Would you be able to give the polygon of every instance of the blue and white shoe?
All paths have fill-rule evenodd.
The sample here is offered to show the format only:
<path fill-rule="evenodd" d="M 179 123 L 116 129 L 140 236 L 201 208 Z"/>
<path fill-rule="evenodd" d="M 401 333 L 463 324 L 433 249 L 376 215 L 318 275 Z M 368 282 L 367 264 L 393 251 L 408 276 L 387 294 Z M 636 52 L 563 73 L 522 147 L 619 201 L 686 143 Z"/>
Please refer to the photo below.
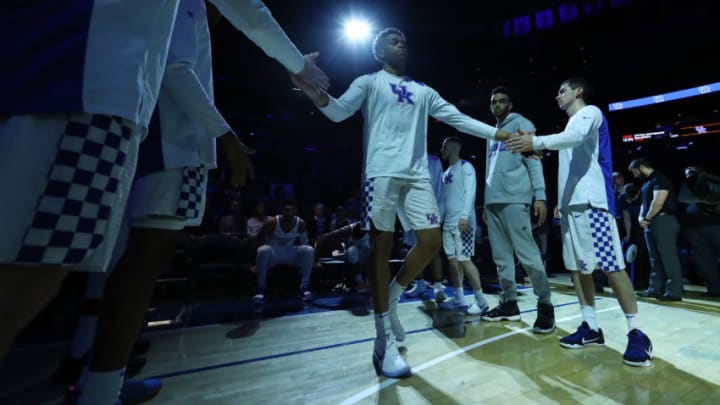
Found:
<path fill-rule="evenodd" d="M 486 314 L 489 310 L 489 306 L 486 304 L 483 306 L 479 306 L 476 300 L 475 302 L 474 300 L 473 304 L 468 307 L 465 311 L 467 315 L 482 315 Z"/>
<path fill-rule="evenodd" d="M 583 321 L 576 332 L 560 339 L 560 345 L 565 348 L 578 349 L 590 346 L 604 346 L 604 336 L 601 328 L 597 332 L 592 330 L 587 323 Z"/>
<path fill-rule="evenodd" d="M 412 288 L 404 293 L 405 297 L 413 299 L 420 298 L 425 299 L 429 297 L 429 293 L 426 284 L 425 280 L 417 280 Z"/>
<path fill-rule="evenodd" d="M 390 378 L 399 378 L 410 377 L 412 374 L 410 367 L 400 353 L 394 336 L 390 333 L 386 333 L 384 339 L 376 338 L 375 341 L 373 356 L 373 363 L 377 373 Z"/>
<path fill-rule="evenodd" d="M 120 395 L 120 403 L 123 405 L 128 405 L 144 403 L 156 397 L 159 393 L 162 387 L 162 381 L 159 379 L 149 378 L 151 379 L 135 380 L 125 380 Z"/>
<path fill-rule="evenodd" d="M 639 367 L 646 367 L 651 365 L 652 355 L 652 344 L 648 336 L 638 329 L 632 329 L 628 334 L 628 344 L 625 352 L 623 356 L 623 362 L 627 365 Z"/>

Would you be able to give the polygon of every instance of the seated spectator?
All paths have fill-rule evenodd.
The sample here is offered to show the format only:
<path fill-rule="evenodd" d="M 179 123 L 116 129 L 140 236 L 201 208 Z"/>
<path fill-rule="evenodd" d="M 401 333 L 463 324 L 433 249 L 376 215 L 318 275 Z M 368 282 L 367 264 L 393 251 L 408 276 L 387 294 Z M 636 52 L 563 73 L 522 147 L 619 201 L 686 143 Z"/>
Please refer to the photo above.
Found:
<path fill-rule="evenodd" d="M 330 231 L 336 230 L 345 226 L 350 225 L 353 221 L 349 218 L 347 209 L 342 206 L 338 206 L 334 211 L 332 220 L 330 224 Z"/>
<path fill-rule="evenodd" d="M 308 221 L 308 234 L 310 242 L 314 243 L 319 236 L 322 235 L 328 231 L 330 226 L 330 221 L 327 214 L 326 210 L 326 206 L 322 203 L 316 203 L 313 209 L 313 213 L 312 217 Z"/>
<path fill-rule="evenodd" d="M 255 205 L 254 210 L 251 216 L 247 219 L 246 226 L 246 230 L 247 236 L 252 237 L 256 237 L 264 224 L 267 221 L 268 217 L 265 211 L 265 203 L 262 201 L 257 201 Z"/>
<path fill-rule="evenodd" d="M 363 275 L 363 266 L 367 264 L 370 252 L 369 235 L 366 231 L 362 230 L 362 222 L 358 221 L 346 225 L 322 235 L 317 239 L 316 246 L 316 252 L 322 252 L 327 251 L 329 246 L 337 246 L 341 243 L 341 248 L 344 248 L 344 260 L 348 270 L 345 274 L 347 286 L 350 276 L 358 292 L 363 292 L 367 290 L 366 284 Z"/>
<path fill-rule="evenodd" d="M 264 304 L 268 270 L 279 264 L 300 268 L 302 275 L 300 286 L 300 296 L 305 300 L 313 300 L 313 295 L 309 289 L 310 278 L 314 260 L 314 250 L 308 243 L 307 224 L 296 215 L 298 210 L 298 204 L 292 200 L 286 200 L 282 205 L 281 214 L 271 218 L 263 225 L 257 236 L 258 242 L 262 244 L 257 250 L 256 263 L 258 290 L 253 300 L 253 304 L 260 305 Z"/>
<path fill-rule="evenodd" d="M 226 211 L 220 219 L 219 224 L 219 232 L 222 234 L 243 237 L 246 235 L 246 227 L 245 229 L 246 220 L 243 215 L 242 200 L 236 197 L 230 200 Z"/>

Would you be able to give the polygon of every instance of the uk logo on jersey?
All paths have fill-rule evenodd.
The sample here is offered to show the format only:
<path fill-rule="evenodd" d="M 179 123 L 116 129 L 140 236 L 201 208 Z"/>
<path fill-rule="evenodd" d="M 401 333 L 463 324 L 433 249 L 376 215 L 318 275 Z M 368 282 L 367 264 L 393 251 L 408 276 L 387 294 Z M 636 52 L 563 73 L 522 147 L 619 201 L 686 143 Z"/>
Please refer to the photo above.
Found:
<path fill-rule="evenodd" d="M 408 91 L 405 85 L 400 85 L 390 84 L 392 91 L 398 98 L 399 104 L 404 102 L 408 104 L 415 105 L 411 98 L 414 93 Z"/>
<path fill-rule="evenodd" d="M 452 183 L 453 176 L 453 172 L 449 172 L 443 176 L 443 183 L 446 184 Z"/>
<path fill-rule="evenodd" d="M 428 213 L 427 215 L 426 213 L 427 220 L 428 220 L 430 224 L 438 224 L 438 218 L 436 214 L 432 213 Z"/>

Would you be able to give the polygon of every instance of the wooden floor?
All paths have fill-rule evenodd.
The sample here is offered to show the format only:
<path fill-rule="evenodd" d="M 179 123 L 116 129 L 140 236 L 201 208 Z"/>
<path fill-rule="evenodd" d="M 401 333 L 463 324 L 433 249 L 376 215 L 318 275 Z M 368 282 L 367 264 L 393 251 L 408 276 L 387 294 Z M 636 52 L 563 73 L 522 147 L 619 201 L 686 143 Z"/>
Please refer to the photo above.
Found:
<path fill-rule="evenodd" d="M 640 300 L 641 325 L 652 339 L 656 358 L 650 368 L 625 367 L 621 358 L 626 343 L 627 323 L 615 300 L 607 294 L 597 300 L 598 319 L 605 335 L 606 347 L 572 350 L 560 348 L 557 339 L 574 330 L 581 321 L 574 291 L 562 285 L 567 276 L 551 280 L 558 330 L 550 335 L 535 335 L 529 330 L 536 317 L 534 297 L 528 289 L 519 301 L 523 321 L 490 323 L 460 313 L 435 310 L 434 304 L 418 301 L 399 304 L 401 319 L 408 333 L 404 353 L 413 370 L 412 378 L 397 380 L 376 376 L 371 361 L 374 332 L 373 315 L 357 316 L 348 311 L 335 311 L 150 333 L 152 345 L 147 355 L 148 362 L 140 377 L 162 376 L 164 388 L 152 404 L 476 404 L 484 403 L 531 404 L 720 404 L 720 301 L 686 298 L 683 302 L 666 304 L 653 300 Z M 489 304 L 494 305 L 498 296 L 488 295 Z"/>
<path fill-rule="evenodd" d="M 559 328 L 555 333 L 541 337 L 528 331 L 535 318 L 535 303 L 531 293 L 525 294 L 519 304 L 524 317 L 522 322 L 487 323 L 457 313 L 438 311 L 429 303 L 413 302 L 400 304 L 400 315 L 408 334 L 405 355 L 415 374 L 410 379 L 396 380 L 376 376 L 371 361 L 374 331 L 372 316 L 359 317 L 344 311 L 286 317 L 250 324 L 221 325 L 152 335 L 153 344 L 143 376 L 163 375 L 164 388 L 153 404 L 334 404 L 338 403 L 427 404 L 529 403 L 720 404 L 720 302 L 688 298 L 683 303 L 662 304 L 655 300 L 640 301 L 641 323 L 653 342 L 656 357 L 651 368 L 636 368 L 623 365 L 621 356 L 626 344 L 627 324 L 614 298 L 606 297 L 597 301 L 598 318 L 606 339 L 606 347 L 571 350 L 560 348 L 557 339 L 576 329 L 581 319 L 573 290 L 555 283 L 553 299 Z M 487 296 L 493 305 L 497 296 Z"/>

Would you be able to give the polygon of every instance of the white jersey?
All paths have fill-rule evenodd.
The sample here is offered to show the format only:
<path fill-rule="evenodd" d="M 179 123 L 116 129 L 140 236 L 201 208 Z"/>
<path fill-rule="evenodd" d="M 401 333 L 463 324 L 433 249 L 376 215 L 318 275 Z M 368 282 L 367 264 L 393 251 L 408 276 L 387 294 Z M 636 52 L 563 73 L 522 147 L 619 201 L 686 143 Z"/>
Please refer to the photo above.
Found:
<path fill-rule="evenodd" d="M 298 217 L 294 217 L 293 227 L 288 232 L 284 232 L 281 226 L 280 215 L 276 215 L 276 225 L 274 231 L 269 236 L 267 240 L 267 244 L 274 247 L 289 247 L 295 245 L 296 240 L 299 240 L 301 235 L 298 231 L 299 219 Z"/>
<path fill-rule="evenodd" d="M 178 0 L 71 0 L 60 2 L 52 0 L 39 0 L 31 2 L 13 2 L 3 9 L 4 24 L 0 25 L 0 37 L 13 40 L 0 47 L 0 60 L 16 62 L 0 64 L 0 116 L 46 113 L 83 112 L 117 116 L 131 120 L 143 128 L 147 128 L 157 100 L 163 73 L 165 68 L 170 37 L 178 6 Z M 305 64 L 303 56 L 288 39 L 260 0 L 211 0 L 226 17 L 269 55 L 277 59 L 292 72 L 300 72 Z"/>
<path fill-rule="evenodd" d="M 589 205 L 596 208 L 601 208 L 614 213 L 614 192 L 612 180 L 612 163 L 610 134 L 607 122 L 600 109 L 592 105 L 587 105 L 576 112 L 569 120 L 563 132 L 552 135 L 534 137 L 533 148 L 537 150 L 549 149 L 559 151 L 558 186 L 558 206 L 563 209 L 573 205 Z"/>
<path fill-rule="evenodd" d="M 406 77 L 401 77 L 382 70 L 356 78 L 345 93 L 337 99 L 330 97 L 328 105 L 319 109 L 331 120 L 339 122 L 353 115 L 356 111 L 361 110 L 364 118 L 364 176 L 368 179 L 379 177 L 392 177 L 410 179 L 429 179 L 427 151 L 427 138 L 428 116 L 436 118 L 454 127 L 459 131 L 487 139 L 494 139 L 495 128 L 461 113 L 456 107 L 445 100 L 431 87 Z"/>
<path fill-rule="evenodd" d="M 472 228 L 476 227 L 475 214 L 475 207 L 477 180 L 476 172 L 472 164 L 462 159 L 446 169 L 443 175 L 443 184 L 442 195 L 445 212 L 442 223 L 444 227 L 456 227 L 460 219 L 468 219 Z"/>

